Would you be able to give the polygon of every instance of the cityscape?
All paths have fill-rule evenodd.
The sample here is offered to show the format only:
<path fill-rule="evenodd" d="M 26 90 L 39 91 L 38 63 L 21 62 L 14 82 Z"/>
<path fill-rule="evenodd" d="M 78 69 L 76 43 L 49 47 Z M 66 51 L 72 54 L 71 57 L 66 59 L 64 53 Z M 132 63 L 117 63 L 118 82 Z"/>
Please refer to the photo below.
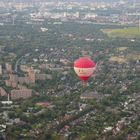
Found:
<path fill-rule="evenodd" d="M 0 0 L 0 140 L 92 140 L 140 140 L 140 0 L 135 0 L 73 0 L 69 1 L 59 0 Z M 75 70 L 75 62 L 81 58 L 90 58 L 94 65 L 94 69 L 88 79 L 84 80 L 77 74 L 81 70 L 85 71 L 84 63 L 80 69 Z"/>

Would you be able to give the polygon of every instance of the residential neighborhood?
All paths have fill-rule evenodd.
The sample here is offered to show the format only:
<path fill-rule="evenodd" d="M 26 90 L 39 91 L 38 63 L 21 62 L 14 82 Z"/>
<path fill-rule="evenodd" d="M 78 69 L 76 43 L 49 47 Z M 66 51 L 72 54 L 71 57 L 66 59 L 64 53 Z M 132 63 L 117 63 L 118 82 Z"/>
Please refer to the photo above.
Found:
<path fill-rule="evenodd" d="M 5 140 L 48 140 L 136 140 L 140 140 L 140 46 L 140 4 L 138 0 L 133 1 L 127 0 L 113 1 L 109 0 L 93 1 L 70 1 L 18 0 L 8 1 L 0 0 L 0 139 Z M 87 58 L 95 65 L 84 67 L 84 63 L 78 67 L 83 70 L 92 70 L 92 74 L 87 77 L 82 72 L 83 79 L 75 72 L 74 65 L 79 58 Z"/>

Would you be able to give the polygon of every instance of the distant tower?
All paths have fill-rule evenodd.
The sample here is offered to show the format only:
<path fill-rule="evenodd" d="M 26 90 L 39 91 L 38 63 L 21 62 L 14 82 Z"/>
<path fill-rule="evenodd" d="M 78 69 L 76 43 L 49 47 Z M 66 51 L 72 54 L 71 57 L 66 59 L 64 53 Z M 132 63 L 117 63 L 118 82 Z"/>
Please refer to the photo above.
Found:
<path fill-rule="evenodd" d="M 10 101 L 10 94 L 8 92 L 7 101 Z"/>
<path fill-rule="evenodd" d="M 64 12 L 64 16 L 66 19 L 67 15 L 67 12 Z"/>
<path fill-rule="evenodd" d="M 2 65 L 0 65 L 0 75 L 2 75 Z"/>
<path fill-rule="evenodd" d="M 75 12 L 77 13 L 75 14 L 78 19 L 79 17 L 79 12 Z"/>

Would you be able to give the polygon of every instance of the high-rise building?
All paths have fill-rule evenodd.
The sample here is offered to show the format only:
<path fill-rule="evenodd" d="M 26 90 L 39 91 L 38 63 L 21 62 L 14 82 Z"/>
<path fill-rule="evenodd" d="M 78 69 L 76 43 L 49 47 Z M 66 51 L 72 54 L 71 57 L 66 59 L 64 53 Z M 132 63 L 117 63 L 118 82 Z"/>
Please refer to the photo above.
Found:
<path fill-rule="evenodd" d="M 80 15 L 79 12 L 76 12 L 75 14 L 76 18 L 79 18 Z"/>
<path fill-rule="evenodd" d="M 0 88 L 0 96 L 7 96 L 7 92 L 1 87 Z"/>
<path fill-rule="evenodd" d="M 28 74 L 30 82 L 34 84 L 35 82 L 35 73 L 33 69 L 31 67 L 28 72 Z"/>
<path fill-rule="evenodd" d="M 5 64 L 6 70 L 6 71 L 11 73 L 12 71 L 12 65 L 8 63 Z"/>

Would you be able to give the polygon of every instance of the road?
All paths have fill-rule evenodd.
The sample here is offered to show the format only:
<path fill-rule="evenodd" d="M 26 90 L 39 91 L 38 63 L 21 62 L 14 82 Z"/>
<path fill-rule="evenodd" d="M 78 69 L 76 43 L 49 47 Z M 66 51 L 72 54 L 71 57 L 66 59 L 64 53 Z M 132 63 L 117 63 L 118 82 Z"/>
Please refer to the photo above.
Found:
<path fill-rule="evenodd" d="M 18 70 L 18 66 L 22 60 L 29 56 L 30 54 L 31 53 L 26 53 L 26 54 L 20 57 L 16 62 L 14 66 L 14 72 L 16 72 L 17 74 Z"/>
<path fill-rule="evenodd" d="M 18 70 L 18 66 L 20 62 L 24 57 L 25 56 L 21 56 L 16 62 L 14 68 L 14 70 L 17 74 Z"/>

